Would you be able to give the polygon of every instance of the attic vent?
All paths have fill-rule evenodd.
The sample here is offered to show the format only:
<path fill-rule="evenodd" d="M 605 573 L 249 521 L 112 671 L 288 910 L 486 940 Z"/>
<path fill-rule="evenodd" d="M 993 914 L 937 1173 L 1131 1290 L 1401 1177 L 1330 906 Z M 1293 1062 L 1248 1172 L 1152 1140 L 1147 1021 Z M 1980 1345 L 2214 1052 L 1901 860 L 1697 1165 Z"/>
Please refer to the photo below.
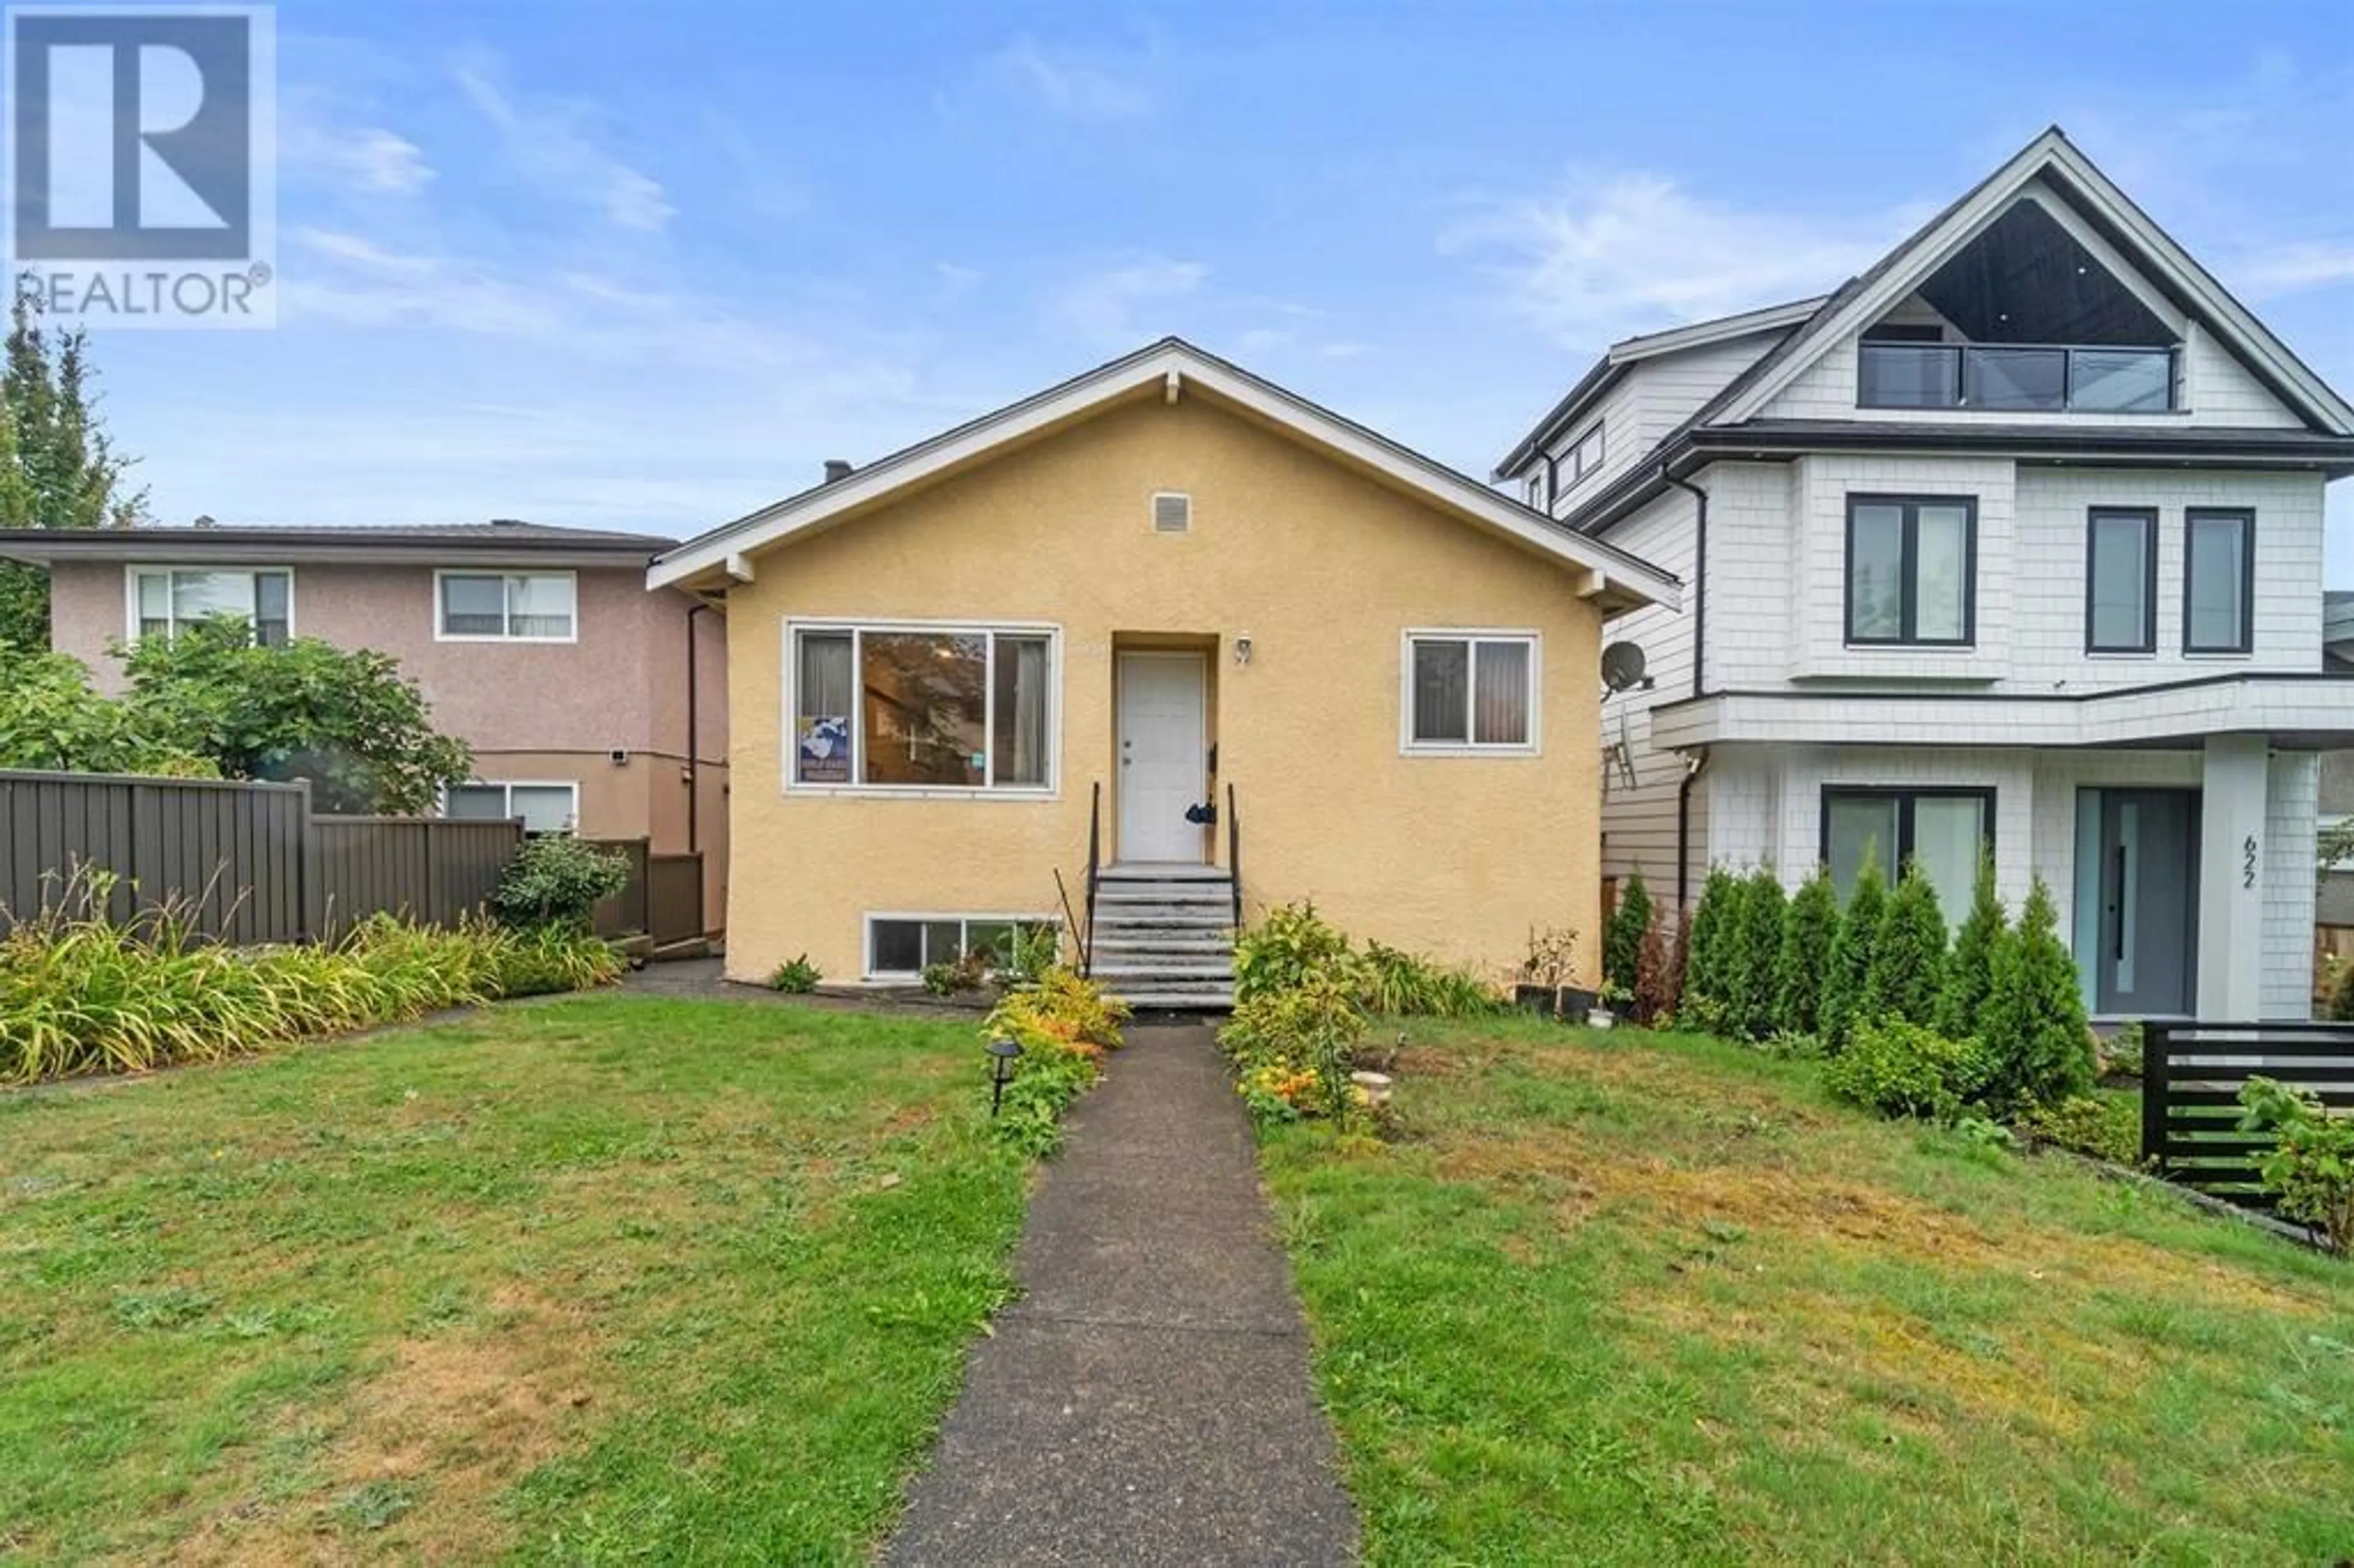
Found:
<path fill-rule="evenodd" d="M 1191 513 L 1190 496 L 1182 493 L 1156 493 L 1152 498 L 1152 523 L 1155 533 L 1180 534 L 1189 532 Z"/>

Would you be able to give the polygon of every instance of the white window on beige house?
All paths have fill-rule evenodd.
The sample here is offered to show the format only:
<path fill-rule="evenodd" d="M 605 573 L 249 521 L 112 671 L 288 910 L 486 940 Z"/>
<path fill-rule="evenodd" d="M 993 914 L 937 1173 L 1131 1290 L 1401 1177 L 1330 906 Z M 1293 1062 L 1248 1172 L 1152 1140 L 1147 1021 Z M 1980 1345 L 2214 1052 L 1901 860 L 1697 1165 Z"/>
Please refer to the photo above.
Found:
<path fill-rule="evenodd" d="M 579 811 L 578 782 L 567 781 L 479 781 L 451 785 L 445 789 L 443 815 L 453 820 L 521 820 L 527 833 L 563 833 L 577 831 Z"/>
<path fill-rule="evenodd" d="M 128 572 L 129 613 L 125 634 L 132 638 L 175 636 L 183 628 L 220 615 L 242 620 L 253 629 L 255 641 L 264 646 L 282 646 L 292 635 L 292 573 L 282 567 L 214 567 L 133 566 Z"/>
<path fill-rule="evenodd" d="M 1403 702 L 1403 749 L 1411 753 L 1532 753 L 1538 749 L 1539 640 L 1533 632 L 1429 630 L 1406 632 Z"/>
<path fill-rule="evenodd" d="M 577 579 L 572 572 L 514 572 L 445 570 L 436 573 L 436 640 L 446 641 L 481 641 L 564 642 L 577 641 Z"/>
<path fill-rule="evenodd" d="M 895 623 L 793 626 L 789 629 L 786 701 L 790 720 L 790 788 L 1044 793 L 1054 789 L 1056 637 L 1051 629 Z"/>

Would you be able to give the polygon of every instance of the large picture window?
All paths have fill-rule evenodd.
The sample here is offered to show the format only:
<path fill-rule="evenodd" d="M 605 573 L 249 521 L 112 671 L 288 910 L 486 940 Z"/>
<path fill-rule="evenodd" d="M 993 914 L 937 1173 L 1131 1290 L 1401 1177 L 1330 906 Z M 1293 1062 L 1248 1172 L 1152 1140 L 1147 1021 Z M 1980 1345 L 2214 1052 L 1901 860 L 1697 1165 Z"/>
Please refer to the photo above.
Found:
<path fill-rule="evenodd" d="M 2245 653 L 2252 651 L 2253 593 L 2254 568 L 2254 514 L 2246 510 L 2192 509 L 2186 511 L 2184 651 L 2192 653 Z"/>
<path fill-rule="evenodd" d="M 132 567 L 132 637 L 171 637 L 188 626 L 219 615 L 242 620 L 252 628 L 255 641 L 261 646 L 281 646 L 291 639 L 292 620 L 292 572 L 285 568 Z"/>
<path fill-rule="evenodd" d="M 577 580 L 571 572 L 526 573 L 446 571 L 437 574 L 437 640 L 446 641 L 574 641 L 577 635 Z"/>
<path fill-rule="evenodd" d="M 1044 630 L 879 626 L 796 627 L 789 649 L 795 785 L 1043 792 L 1053 788 L 1055 639 Z"/>
<path fill-rule="evenodd" d="M 1868 859 L 1877 863 L 1884 879 L 1893 885 L 1905 862 L 1915 861 L 1932 884 L 1949 927 L 1957 927 L 1970 905 L 1981 846 L 1992 842 L 1995 791 L 1979 788 L 1895 789 L 1832 787 L 1822 790 L 1820 853 L 1843 905 Z"/>
<path fill-rule="evenodd" d="M 1526 633 L 1421 631 L 1407 634 L 1406 705 L 1406 748 L 1446 752 L 1466 750 L 1531 751 L 1536 747 L 1537 639 Z"/>
<path fill-rule="evenodd" d="M 1849 497 L 1846 578 L 1846 637 L 1849 643 L 1867 645 L 1968 646 L 1974 643 L 1976 526 L 1976 502 L 1970 499 L 1855 495 Z"/>
<path fill-rule="evenodd" d="M 2156 648 L 2157 513 L 2147 509 L 2095 508 L 2089 514 L 2087 554 L 2086 650 L 2090 652 L 2149 652 Z"/>

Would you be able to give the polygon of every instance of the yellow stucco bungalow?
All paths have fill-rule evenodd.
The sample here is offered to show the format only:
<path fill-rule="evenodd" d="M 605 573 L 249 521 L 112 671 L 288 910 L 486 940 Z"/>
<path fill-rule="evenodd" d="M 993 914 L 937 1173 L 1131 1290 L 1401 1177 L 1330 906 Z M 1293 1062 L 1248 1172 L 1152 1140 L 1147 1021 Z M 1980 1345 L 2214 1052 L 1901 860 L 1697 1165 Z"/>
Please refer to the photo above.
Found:
<path fill-rule="evenodd" d="M 1169 338 L 982 418 L 717 528 L 658 558 L 650 583 L 703 593 L 726 612 L 732 736 L 727 973 L 749 981 L 805 953 L 830 981 L 896 982 L 1035 921 L 1087 934 L 1095 971 L 1139 1003 L 1216 1006 L 1229 987 L 1225 938 L 1237 915 L 1306 897 L 1351 933 L 1502 974 L 1521 959 L 1532 927 L 1575 928 L 1586 979 L 1598 951 L 1601 760 L 1597 660 L 1606 616 L 1678 597 L 1670 575 L 1183 342 Z"/>

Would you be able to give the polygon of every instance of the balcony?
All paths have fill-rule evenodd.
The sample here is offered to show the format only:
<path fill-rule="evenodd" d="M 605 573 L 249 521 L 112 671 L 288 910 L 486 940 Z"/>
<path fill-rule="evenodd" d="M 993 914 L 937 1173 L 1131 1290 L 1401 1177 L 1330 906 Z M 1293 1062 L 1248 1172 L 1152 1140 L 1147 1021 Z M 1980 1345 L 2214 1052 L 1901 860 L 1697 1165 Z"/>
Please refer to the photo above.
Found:
<path fill-rule="evenodd" d="M 1875 408 L 2125 414 L 2160 414 L 2175 411 L 2176 349 L 2049 345 L 1865 343 L 1861 345 L 1859 407 Z"/>

